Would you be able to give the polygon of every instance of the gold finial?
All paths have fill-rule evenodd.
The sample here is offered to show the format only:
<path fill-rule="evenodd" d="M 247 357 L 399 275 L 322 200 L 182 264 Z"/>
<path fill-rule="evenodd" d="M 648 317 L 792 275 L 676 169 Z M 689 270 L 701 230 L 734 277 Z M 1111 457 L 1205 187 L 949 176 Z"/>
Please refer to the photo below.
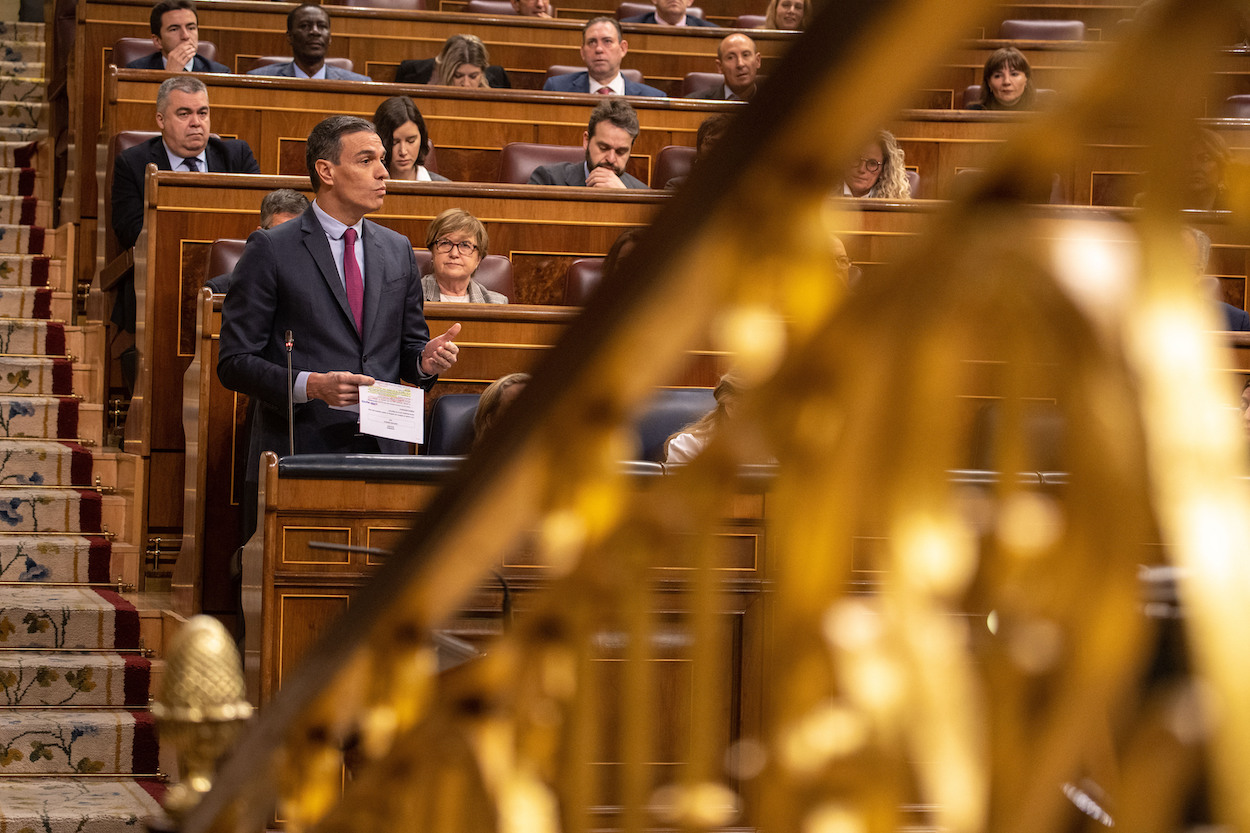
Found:
<path fill-rule="evenodd" d="M 163 740 L 170 742 L 176 751 L 180 780 L 167 791 L 164 808 L 176 823 L 192 809 L 211 788 L 217 763 L 232 745 L 237 734 L 252 713 L 252 705 L 246 701 L 240 658 L 235 643 L 221 623 L 211 616 L 199 615 L 190 619 L 173 639 L 168 654 L 166 672 L 160 695 L 152 707 Z"/>

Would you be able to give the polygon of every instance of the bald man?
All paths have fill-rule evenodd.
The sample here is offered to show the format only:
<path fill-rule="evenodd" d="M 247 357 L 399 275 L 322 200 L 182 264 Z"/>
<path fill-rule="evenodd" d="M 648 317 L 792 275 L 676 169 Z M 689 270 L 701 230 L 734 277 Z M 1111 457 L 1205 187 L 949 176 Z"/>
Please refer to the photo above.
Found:
<path fill-rule="evenodd" d="M 716 63 L 723 77 L 723 84 L 717 85 L 710 89 L 688 94 L 686 98 L 709 100 L 729 100 L 748 101 L 755 95 L 757 88 L 757 76 L 761 62 L 761 57 L 753 40 L 746 35 L 738 33 L 730 35 L 723 39 L 718 48 Z"/>

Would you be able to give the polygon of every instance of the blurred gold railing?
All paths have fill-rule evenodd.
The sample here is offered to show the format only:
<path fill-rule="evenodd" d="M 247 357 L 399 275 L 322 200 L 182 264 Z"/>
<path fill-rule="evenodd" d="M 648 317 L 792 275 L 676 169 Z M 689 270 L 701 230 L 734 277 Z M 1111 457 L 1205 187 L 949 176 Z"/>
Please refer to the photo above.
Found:
<path fill-rule="evenodd" d="M 1201 748 L 1209 747 L 1216 810 L 1235 829 L 1250 829 L 1250 684 L 1238 634 L 1250 633 L 1245 460 L 1207 311 L 1181 261 L 1178 215 L 1184 142 L 1222 25 L 1240 3 L 1172 1 L 1038 118 L 1025 119 L 990 171 L 939 214 L 908 256 L 847 299 L 832 273 L 831 235 L 855 232 L 853 210 L 827 198 L 841 171 L 943 54 L 992 4 L 986 0 L 854 0 L 831 3 L 653 227 L 620 276 L 594 300 L 509 413 L 512 430 L 496 435 L 467 462 L 378 576 L 264 713 L 183 830 L 258 830 L 275 808 L 289 830 L 585 831 L 603 826 L 858 833 L 916 825 L 952 831 L 1051 831 L 1069 827 L 1075 806 L 1135 832 L 1178 828 Z M 778 461 L 767 505 L 768 628 L 759 737 L 722 738 L 713 719 L 724 707 L 723 580 L 711 534 L 733 497 L 740 463 L 763 456 Z M 698 461 L 645 496 L 629 489 L 616 461 L 628 454 L 624 424 L 703 332 L 728 353 L 751 387 L 739 418 Z M 1150 153 L 1149 195 L 1133 224 L 1030 207 L 1018 199 L 1074 155 L 1085 133 L 1108 124 L 1135 125 Z M 558 580 L 484 658 L 437 678 L 427 639 L 524 534 Z M 1001 471 L 1029 469 L 1028 402 L 1044 389 L 1064 420 L 1064 485 L 1042 490 L 1008 477 L 974 490 L 950 477 L 971 443 L 968 410 L 957 397 L 990 368 L 999 402 Z M 1182 588 L 1200 680 L 1146 696 L 1138 683 L 1151 646 L 1136 575 L 1149 543 L 1158 543 L 1185 572 Z M 655 693 L 647 662 L 659 631 L 657 554 L 695 565 L 675 589 L 663 626 L 683 632 L 692 704 L 684 764 L 654 783 Z M 593 670 L 598 636 L 621 633 L 626 668 L 614 690 Z M 604 734 L 616 734 L 622 762 L 619 780 L 605 787 L 592 766 Z M 874 592 L 850 594 L 853 575 L 871 573 Z M 1231 197 L 1242 219 L 1250 206 L 1236 182 Z"/>

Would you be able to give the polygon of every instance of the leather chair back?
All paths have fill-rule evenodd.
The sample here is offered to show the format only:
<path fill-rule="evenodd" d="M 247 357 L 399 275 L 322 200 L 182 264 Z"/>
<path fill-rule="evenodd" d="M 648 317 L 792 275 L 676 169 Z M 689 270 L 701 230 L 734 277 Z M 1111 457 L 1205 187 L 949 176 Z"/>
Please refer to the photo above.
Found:
<path fill-rule="evenodd" d="M 604 258 L 578 258 L 571 263 L 566 272 L 565 281 L 565 286 L 562 303 L 568 306 L 584 306 L 587 300 L 593 293 L 602 279 Z"/>
<path fill-rule="evenodd" d="M 724 84 L 724 77 L 722 73 L 716 72 L 691 72 L 686 74 L 683 81 L 682 92 L 683 96 L 717 87 Z"/>
<path fill-rule="evenodd" d="M 968 109 L 971 105 L 980 102 L 982 93 L 980 84 L 968 86 L 963 90 L 961 108 Z"/>
<path fill-rule="evenodd" d="M 668 437 L 701 417 L 715 408 L 716 404 L 712 389 L 704 388 L 658 389 L 656 396 L 639 419 L 636 426 L 639 443 L 640 459 L 659 463 L 664 461 L 664 444 Z"/>
<path fill-rule="evenodd" d="M 445 394 L 438 397 L 432 408 L 428 433 L 424 451 L 425 455 L 465 455 L 471 450 L 473 439 L 473 421 L 479 398 L 479 394 Z"/>
<path fill-rule="evenodd" d="M 514 297 L 512 266 L 510 261 L 506 256 L 492 254 L 485 256 L 472 278 L 486 288 L 505 295 L 511 303 Z M 428 249 L 420 248 L 413 250 L 419 273 L 424 276 L 430 273 L 432 268 L 432 255 Z"/>
<path fill-rule="evenodd" d="M 500 155 L 497 181 L 506 184 L 526 184 L 535 169 L 540 166 L 566 162 L 579 162 L 585 160 L 585 149 L 579 146 L 571 146 L 513 142 L 504 146 Z"/>
<path fill-rule="evenodd" d="M 469 0 L 464 11 L 470 13 L 497 16 L 516 15 L 516 11 L 509 0 Z"/>
<path fill-rule="evenodd" d="M 909 183 L 911 195 L 912 198 L 920 198 L 920 176 L 918 172 L 910 169 L 906 169 L 905 173 Z"/>
<path fill-rule="evenodd" d="M 766 19 L 766 15 L 754 14 L 741 14 L 735 20 L 734 27 L 742 29 L 752 29 L 761 28 L 765 25 Z"/>
<path fill-rule="evenodd" d="M 653 188 L 664 188 L 672 177 L 688 175 L 693 165 L 696 153 L 695 149 L 687 146 L 676 146 L 670 145 L 661 149 L 657 155 L 651 184 Z"/>
<path fill-rule="evenodd" d="M 118 40 L 113 46 L 112 59 L 113 65 L 122 68 L 134 61 L 145 57 L 153 53 L 156 49 L 150 37 L 144 38 L 126 37 Z M 217 61 L 217 48 L 213 42 L 200 40 L 197 45 L 197 54 L 209 61 Z"/>
<path fill-rule="evenodd" d="M 627 1 L 619 4 L 616 13 L 617 20 L 646 14 L 655 11 L 655 3 L 633 2 Z M 700 7 L 690 6 L 686 10 L 686 14 L 694 17 L 703 18 L 705 14 Z"/>
<path fill-rule="evenodd" d="M 1085 39 L 1085 23 L 1079 20 L 1004 20 L 1000 27 L 1000 38 L 1012 40 L 1045 40 L 1049 41 L 1060 40 L 1080 41 Z"/>
<path fill-rule="evenodd" d="M 1250 118 L 1250 95 L 1230 95 L 1225 101 L 1222 116 L 1226 118 Z"/>
<path fill-rule="evenodd" d="M 208 262 L 204 277 L 208 279 L 224 274 L 233 272 L 246 244 L 246 239 L 219 238 L 209 247 Z"/>
<path fill-rule="evenodd" d="M 425 0 L 341 0 L 340 4 L 350 7 L 407 10 L 427 10 Z"/>
<path fill-rule="evenodd" d="M 284 63 L 288 63 L 293 60 L 292 56 L 283 56 L 270 55 L 266 56 L 262 56 L 254 60 L 248 70 L 270 65 Z M 325 63 L 347 71 L 354 71 L 353 63 L 350 59 L 339 57 L 326 57 Z"/>
<path fill-rule="evenodd" d="M 546 75 L 544 80 L 558 76 L 578 73 L 586 70 L 585 66 L 563 65 L 553 65 L 548 67 Z M 641 84 L 645 82 L 642 74 L 639 70 L 622 68 L 620 71 L 625 78 L 635 83 Z"/>
<path fill-rule="evenodd" d="M 160 135 L 157 131 L 123 131 L 110 137 L 108 154 L 106 158 L 110 160 L 106 167 L 104 188 L 100 196 L 103 203 L 102 213 L 106 230 L 105 239 L 105 263 L 109 262 L 121 252 L 121 248 L 112 230 L 111 219 L 114 161 L 120 153 Z"/>

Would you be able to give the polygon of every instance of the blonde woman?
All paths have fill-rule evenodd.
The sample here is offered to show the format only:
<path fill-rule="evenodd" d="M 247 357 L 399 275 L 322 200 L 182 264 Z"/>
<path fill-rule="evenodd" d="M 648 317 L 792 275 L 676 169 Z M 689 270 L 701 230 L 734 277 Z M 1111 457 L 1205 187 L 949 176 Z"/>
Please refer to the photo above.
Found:
<path fill-rule="evenodd" d="M 882 129 L 848 170 L 843 184 L 842 195 L 857 198 L 909 199 L 912 195 L 904 164 L 904 154 L 893 135 L 888 131 Z"/>

